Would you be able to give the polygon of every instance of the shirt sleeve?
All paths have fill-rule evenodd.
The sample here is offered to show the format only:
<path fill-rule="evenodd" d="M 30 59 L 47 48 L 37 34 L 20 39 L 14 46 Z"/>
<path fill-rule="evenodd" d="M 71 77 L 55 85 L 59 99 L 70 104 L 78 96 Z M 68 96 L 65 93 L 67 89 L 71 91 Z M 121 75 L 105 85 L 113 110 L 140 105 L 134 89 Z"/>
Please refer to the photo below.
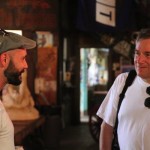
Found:
<path fill-rule="evenodd" d="M 119 75 L 115 80 L 112 86 L 108 92 L 105 98 L 99 108 L 96 114 L 101 118 L 108 124 L 109 124 L 109 125 L 114 127 L 116 118 L 117 106 L 118 106 L 119 96 L 122 91 L 123 87 L 124 87 L 125 81 L 127 77 L 128 73 L 123 73 Z"/>

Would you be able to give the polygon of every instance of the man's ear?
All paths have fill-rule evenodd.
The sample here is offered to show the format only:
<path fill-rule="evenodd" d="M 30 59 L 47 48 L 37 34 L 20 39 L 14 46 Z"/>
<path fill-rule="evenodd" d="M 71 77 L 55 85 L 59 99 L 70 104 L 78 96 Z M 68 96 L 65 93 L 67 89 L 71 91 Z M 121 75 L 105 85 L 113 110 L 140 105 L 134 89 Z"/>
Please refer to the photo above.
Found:
<path fill-rule="evenodd" d="M 3 68 L 4 67 L 7 65 L 7 59 L 8 57 L 6 53 L 2 53 L 0 56 L 0 64 Z"/>

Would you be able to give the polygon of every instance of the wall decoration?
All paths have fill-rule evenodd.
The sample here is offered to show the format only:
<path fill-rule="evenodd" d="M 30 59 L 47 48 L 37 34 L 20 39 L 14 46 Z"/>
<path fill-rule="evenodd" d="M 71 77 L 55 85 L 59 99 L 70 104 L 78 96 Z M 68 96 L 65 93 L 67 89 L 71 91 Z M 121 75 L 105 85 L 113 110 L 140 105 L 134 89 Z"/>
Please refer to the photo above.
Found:
<path fill-rule="evenodd" d="M 38 48 L 43 47 L 52 47 L 53 45 L 53 35 L 49 32 L 44 32 L 40 31 L 42 32 L 36 32 L 37 34 L 37 40 Z"/>
<path fill-rule="evenodd" d="M 37 64 L 36 73 L 35 86 L 35 90 L 36 94 L 42 95 L 43 99 L 48 103 L 45 103 L 43 100 L 42 103 L 48 104 L 55 104 L 56 102 L 56 98 L 57 80 L 57 47 L 54 47 L 53 44 L 53 34 L 49 32 L 36 32 L 37 36 L 37 42 L 38 46 L 37 59 L 38 57 Z"/>
<path fill-rule="evenodd" d="M 119 0 L 121 1 L 113 0 L 78 0 L 77 12 L 77 16 L 76 25 L 79 30 L 84 31 L 92 33 L 99 33 L 103 32 L 112 33 L 123 31 L 126 31 L 134 29 L 136 25 L 135 17 L 135 13 L 136 9 L 135 4 L 133 1 L 134 0 Z"/>
<path fill-rule="evenodd" d="M 129 54 L 131 48 L 131 44 L 124 40 L 123 40 L 121 41 L 120 41 L 113 47 L 114 51 L 115 51 L 120 54 L 126 57 L 130 56 L 129 55 Z"/>

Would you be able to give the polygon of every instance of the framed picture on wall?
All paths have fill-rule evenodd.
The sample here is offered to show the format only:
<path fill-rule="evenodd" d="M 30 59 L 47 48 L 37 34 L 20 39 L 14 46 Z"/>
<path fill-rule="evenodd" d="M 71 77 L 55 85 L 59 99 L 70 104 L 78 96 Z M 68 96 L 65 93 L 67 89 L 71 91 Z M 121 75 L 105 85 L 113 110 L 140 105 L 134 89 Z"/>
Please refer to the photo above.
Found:
<path fill-rule="evenodd" d="M 52 47 L 53 45 L 53 34 L 51 32 L 43 31 L 38 31 L 36 32 L 37 38 L 37 43 L 38 47 Z"/>

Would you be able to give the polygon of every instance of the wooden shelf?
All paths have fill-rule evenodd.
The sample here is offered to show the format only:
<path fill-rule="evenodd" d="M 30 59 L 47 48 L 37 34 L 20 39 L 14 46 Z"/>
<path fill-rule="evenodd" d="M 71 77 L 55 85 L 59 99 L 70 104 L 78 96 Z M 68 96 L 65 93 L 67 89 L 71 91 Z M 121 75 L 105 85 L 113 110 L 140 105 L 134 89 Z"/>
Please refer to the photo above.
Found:
<path fill-rule="evenodd" d="M 34 120 L 18 121 L 13 121 L 14 128 L 15 140 L 15 145 L 22 145 L 22 142 L 24 138 L 35 130 L 39 128 L 43 125 L 45 121 L 45 117 L 44 116 L 40 116 L 39 118 Z"/>

